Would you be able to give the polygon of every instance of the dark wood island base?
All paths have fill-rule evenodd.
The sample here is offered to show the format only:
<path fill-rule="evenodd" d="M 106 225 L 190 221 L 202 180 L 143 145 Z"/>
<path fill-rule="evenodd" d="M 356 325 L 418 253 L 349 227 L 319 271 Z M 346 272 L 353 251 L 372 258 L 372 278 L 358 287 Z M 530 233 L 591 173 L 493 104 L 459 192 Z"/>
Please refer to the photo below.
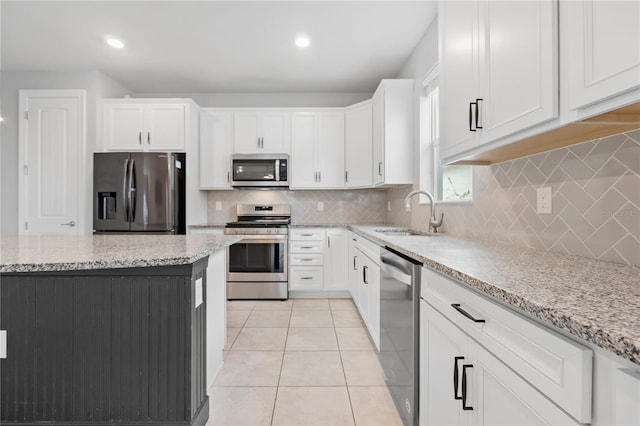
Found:
<path fill-rule="evenodd" d="M 7 330 L 7 358 L 0 361 L 0 422 L 25 424 L 170 425 L 205 425 L 209 415 L 209 401 L 206 392 L 206 273 L 208 256 L 193 263 L 173 266 L 159 266 L 51 272 L 1 273 L 0 278 L 0 327 Z"/>

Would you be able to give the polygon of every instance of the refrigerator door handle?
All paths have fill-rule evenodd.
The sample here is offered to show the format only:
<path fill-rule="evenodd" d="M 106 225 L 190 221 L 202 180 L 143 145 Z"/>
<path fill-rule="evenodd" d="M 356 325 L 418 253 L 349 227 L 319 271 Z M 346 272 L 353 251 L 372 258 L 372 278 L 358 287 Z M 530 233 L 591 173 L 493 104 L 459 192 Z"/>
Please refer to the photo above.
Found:
<path fill-rule="evenodd" d="M 129 222 L 129 202 L 128 179 L 128 175 L 129 159 L 125 159 L 123 175 L 123 186 L 122 190 L 123 206 L 123 210 L 125 217 L 125 221 Z"/>
<path fill-rule="evenodd" d="M 133 222 L 135 218 L 135 197 L 133 193 L 135 191 L 134 180 L 134 174 L 135 160 L 131 159 L 129 163 L 128 178 L 128 189 L 127 191 L 129 212 L 128 219 L 129 222 Z"/>

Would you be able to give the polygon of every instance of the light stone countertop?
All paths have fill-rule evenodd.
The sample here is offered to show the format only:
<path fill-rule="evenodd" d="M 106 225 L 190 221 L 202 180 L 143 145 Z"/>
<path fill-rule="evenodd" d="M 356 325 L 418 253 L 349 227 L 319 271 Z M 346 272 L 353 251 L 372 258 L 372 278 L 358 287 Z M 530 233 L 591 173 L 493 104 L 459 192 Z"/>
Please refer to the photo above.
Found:
<path fill-rule="evenodd" d="M 221 250 L 241 239 L 235 236 L 197 235 L 85 235 L 81 236 L 18 236 L 2 237 L 0 241 L 0 273 L 21 272 L 30 272 L 124 268 L 190 264 L 217 251 Z"/>
<path fill-rule="evenodd" d="M 212 229 L 220 228 L 224 228 L 226 224 L 224 223 L 200 223 L 202 224 L 197 224 L 189 225 L 188 228 L 193 229 L 205 229 L 214 228 Z"/>
<path fill-rule="evenodd" d="M 348 226 L 352 231 L 382 246 L 387 246 L 416 260 L 433 269 L 493 298 L 628 360 L 640 366 L 640 267 L 621 264 L 509 245 L 503 245 L 449 237 L 445 235 L 427 236 L 390 236 L 374 231 L 383 228 L 399 228 L 387 226 Z"/>

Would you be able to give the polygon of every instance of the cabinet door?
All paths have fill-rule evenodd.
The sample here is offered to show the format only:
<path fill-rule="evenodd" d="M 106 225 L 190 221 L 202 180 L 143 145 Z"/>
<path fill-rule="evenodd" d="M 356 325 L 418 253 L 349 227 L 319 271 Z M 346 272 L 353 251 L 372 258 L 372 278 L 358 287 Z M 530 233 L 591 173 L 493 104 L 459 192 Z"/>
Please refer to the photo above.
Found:
<path fill-rule="evenodd" d="M 349 232 L 348 257 L 348 270 L 349 290 L 356 306 L 359 306 L 359 295 L 358 288 L 360 280 L 360 274 L 359 257 L 361 254 L 356 248 L 356 239 L 353 233 Z"/>
<path fill-rule="evenodd" d="M 369 303 L 368 326 L 369 332 L 378 350 L 380 349 L 380 270 L 379 265 L 370 260 L 370 268 L 367 273 L 369 296 Z"/>
<path fill-rule="evenodd" d="M 384 184 L 384 169 L 385 131 L 385 106 L 384 87 L 380 87 L 376 92 L 372 100 L 373 132 L 373 185 Z"/>
<path fill-rule="evenodd" d="M 262 142 L 260 152 L 269 153 L 288 153 L 290 142 L 290 114 L 282 112 L 267 112 L 261 114 L 261 132 Z"/>
<path fill-rule="evenodd" d="M 368 102 L 361 106 L 345 111 L 345 175 L 346 187 L 350 188 L 355 187 L 368 187 L 373 185 L 373 154 L 372 123 L 373 119 L 372 114 L 372 104 Z"/>
<path fill-rule="evenodd" d="M 315 113 L 294 113 L 292 117 L 292 158 L 290 162 L 291 176 L 291 187 L 295 189 L 314 188 L 319 186 L 318 177 L 318 169 L 316 166 L 316 144 L 317 118 Z"/>
<path fill-rule="evenodd" d="M 468 337 L 434 308 L 422 299 L 421 304 L 421 336 L 420 373 L 421 391 L 420 424 L 425 425 L 460 425 L 467 424 L 467 412 L 462 410 L 462 403 L 460 399 L 462 391 L 461 387 L 463 366 L 469 364 L 469 358 L 465 357 Z"/>
<path fill-rule="evenodd" d="M 582 0 L 581 1 L 561 2 L 561 31 L 565 32 L 568 45 L 562 51 L 569 68 L 569 109 L 576 109 L 589 105 L 640 86 L 640 3 L 636 1 L 606 1 Z"/>
<path fill-rule="evenodd" d="M 322 112 L 317 114 L 317 145 L 316 152 L 319 175 L 319 186 L 323 188 L 344 188 L 345 182 L 345 175 L 344 177 L 345 165 L 344 161 L 345 155 L 345 139 L 344 112 Z"/>
<path fill-rule="evenodd" d="M 143 142 L 144 120 L 144 104 L 120 104 L 104 103 L 104 127 L 103 131 L 106 149 L 118 151 L 140 151 L 145 149 Z"/>
<path fill-rule="evenodd" d="M 506 1 L 483 1 L 480 13 L 481 17 L 480 60 L 480 90 L 475 96 L 482 100 L 478 102 L 478 111 L 480 143 L 484 144 L 552 119 L 558 116 L 558 51 L 557 2 L 545 0 L 512 2 Z M 449 66 L 445 72 L 452 71 Z"/>
<path fill-rule="evenodd" d="M 365 276 L 370 272 L 371 266 L 366 256 L 361 252 L 359 252 L 359 265 L 358 294 L 357 306 L 361 316 L 366 323 L 369 316 L 370 309 L 369 308 L 369 279 Z"/>
<path fill-rule="evenodd" d="M 228 112 L 206 112 L 204 111 L 200 113 L 199 168 L 199 183 L 200 189 L 231 189 L 230 182 L 230 154 L 232 139 L 232 113 Z"/>
<path fill-rule="evenodd" d="M 473 365 L 464 371 L 468 379 L 467 405 L 473 408 L 470 412 L 474 419 L 474 423 L 481 425 L 561 425 L 580 424 L 564 412 L 493 355 L 473 340 L 469 338 L 469 356 L 473 361 L 467 365 Z"/>
<path fill-rule="evenodd" d="M 259 112 L 236 112 L 234 115 L 234 153 L 256 153 L 260 152 L 260 116 Z"/>
<path fill-rule="evenodd" d="M 440 1 L 438 20 L 440 51 L 439 68 L 440 129 L 441 157 L 448 157 L 465 151 L 474 147 L 477 132 L 470 131 L 471 102 L 475 102 L 478 84 L 478 50 L 479 46 L 478 19 L 479 2 L 471 1 Z M 510 78 L 518 81 L 522 81 L 512 75 Z"/>
<path fill-rule="evenodd" d="M 329 229 L 327 232 L 327 249 L 325 257 L 325 273 L 324 277 L 325 281 L 324 290 L 346 290 L 349 288 L 348 281 L 349 275 L 348 244 L 348 240 L 347 236 L 348 232 L 342 229 Z"/>
<path fill-rule="evenodd" d="M 165 104 L 159 103 L 145 105 L 144 121 L 145 123 L 145 133 L 143 133 L 143 144 L 146 144 L 147 150 L 158 151 L 185 151 L 185 125 L 186 107 L 182 104 Z"/>

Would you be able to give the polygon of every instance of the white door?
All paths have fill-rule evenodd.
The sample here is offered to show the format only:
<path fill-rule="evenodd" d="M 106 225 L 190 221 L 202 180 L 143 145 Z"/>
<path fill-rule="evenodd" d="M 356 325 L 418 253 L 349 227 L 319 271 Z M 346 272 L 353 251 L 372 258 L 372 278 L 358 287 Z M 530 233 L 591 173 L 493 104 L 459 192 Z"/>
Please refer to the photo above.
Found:
<path fill-rule="evenodd" d="M 344 112 L 323 112 L 318 114 L 317 118 L 318 122 L 317 131 L 317 146 L 316 153 L 319 176 L 319 186 L 323 188 L 344 188 L 345 154 L 345 139 Z"/>
<path fill-rule="evenodd" d="M 200 171 L 199 182 L 200 189 L 231 189 L 230 182 L 230 158 L 232 127 L 232 121 L 233 117 L 231 112 L 214 112 L 204 111 L 200 113 L 200 135 L 199 145 L 200 149 L 199 158 Z"/>
<path fill-rule="evenodd" d="M 148 150 L 163 151 L 183 151 L 185 148 L 185 125 L 186 107 L 182 104 L 174 104 L 161 103 L 145 105 L 144 121 L 145 123 L 145 132 L 143 135 L 143 141 Z"/>
<path fill-rule="evenodd" d="M 256 112 L 236 112 L 234 115 L 234 153 L 250 154 L 260 152 L 260 113 Z"/>
<path fill-rule="evenodd" d="M 329 229 L 327 232 L 327 254 L 325 257 L 325 290 L 345 290 L 349 289 L 349 271 L 348 269 L 349 265 L 347 231 L 339 229 Z"/>
<path fill-rule="evenodd" d="M 487 143 L 554 118 L 558 116 L 558 42 L 557 3 L 546 0 L 509 2 L 505 1 L 492 1 L 484 2 L 481 11 L 480 63 L 480 91 L 478 95 L 477 107 L 479 122 L 481 143 Z M 442 92 L 440 99 L 445 98 Z"/>
<path fill-rule="evenodd" d="M 118 103 L 104 103 L 104 133 L 105 147 L 107 150 L 122 151 L 139 151 L 144 150 L 145 146 L 143 142 L 144 122 L 144 104 Z"/>
<path fill-rule="evenodd" d="M 261 135 L 262 139 L 260 152 L 269 153 L 289 153 L 290 137 L 290 117 L 289 113 L 277 112 L 266 112 L 261 114 Z"/>
<path fill-rule="evenodd" d="M 368 187 L 372 186 L 373 145 L 372 136 L 372 105 L 370 101 L 366 103 L 345 112 L 345 175 L 346 187 L 350 188 L 357 187 Z"/>
<path fill-rule="evenodd" d="M 384 88 L 380 88 L 374 95 L 372 102 L 373 114 L 373 185 L 384 184 L 385 129 L 385 105 Z"/>
<path fill-rule="evenodd" d="M 21 234 L 36 235 L 48 234 L 57 235 L 78 235 L 81 229 L 88 229 L 87 225 L 82 223 L 81 193 L 87 180 L 84 176 L 84 118 L 85 98 L 84 91 L 20 91 L 20 109 L 23 113 L 20 129 L 20 164 L 22 171 L 19 181 L 20 207 L 20 219 L 19 230 Z"/>
<path fill-rule="evenodd" d="M 291 187 L 299 189 L 308 188 L 314 188 L 319 186 L 318 179 L 318 169 L 316 166 L 316 137 L 317 121 L 315 113 L 304 113 L 294 113 L 292 119 L 292 158 L 290 163 L 291 171 Z"/>
<path fill-rule="evenodd" d="M 470 109 L 477 96 L 478 78 L 478 2 L 443 1 L 439 3 L 439 27 L 440 57 L 439 70 L 440 128 L 440 142 L 442 149 L 441 157 L 448 157 L 475 147 L 475 136 L 477 132 L 469 131 L 476 128 L 471 122 L 473 113 Z"/>
<path fill-rule="evenodd" d="M 563 60 L 566 56 L 571 78 L 569 82 L 569 108 L 574 109 L 586 106 L 634 88 L 640 86 L 640 3 L 636 1 L 604 1 L 582 0 L 581 1 L 561 2 L 561 30 L 567 35 L 568 47 L 562 51 Z"/>

